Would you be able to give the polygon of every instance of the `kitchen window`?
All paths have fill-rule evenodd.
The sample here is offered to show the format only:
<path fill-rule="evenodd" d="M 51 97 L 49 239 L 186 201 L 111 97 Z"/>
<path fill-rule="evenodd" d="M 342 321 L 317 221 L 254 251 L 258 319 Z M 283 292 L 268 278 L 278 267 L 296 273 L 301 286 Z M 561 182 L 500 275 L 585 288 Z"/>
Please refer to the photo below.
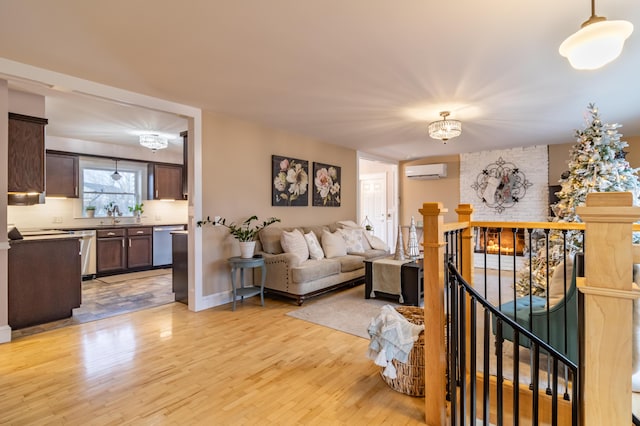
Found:
<path fill-rule="evenodd" d="M 110 159 L 81 157 L 79 162 L 82 211 L 83 216 L 87 206 L 95 206 L 95 217 L 107 217 L 107 206 L 117 206 L 117 210 L 124 216 L 130 216 L 134 215 L 128 210 L 146 198 L 147 163 L 118 160 L 117 167 L 118 174 L 122 177 L 118 180 L 114 180 L 112 176 L 116 169 L 116 162 Z"/>

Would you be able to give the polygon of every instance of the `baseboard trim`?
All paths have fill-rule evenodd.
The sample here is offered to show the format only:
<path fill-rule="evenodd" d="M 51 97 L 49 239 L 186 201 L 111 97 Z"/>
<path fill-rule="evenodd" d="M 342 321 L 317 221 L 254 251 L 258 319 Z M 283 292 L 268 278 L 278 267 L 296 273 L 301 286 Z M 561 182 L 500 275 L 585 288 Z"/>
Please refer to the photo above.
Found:
<path fill-rule="evenodd" d="M 201 302 L 198 307 L 197 311 L 199 311 L 226 304 L 232 302 L 232 292 L 230 291 L 226 291 L 206 296 L 201 299 Z"/>
<path fill-rule="evenodd" d="M 8 325 L 4 325 L 6 326 L 0 326 L 0 343 L 6 343 L 11 341 L 11 334 L 12 328 Z"/>

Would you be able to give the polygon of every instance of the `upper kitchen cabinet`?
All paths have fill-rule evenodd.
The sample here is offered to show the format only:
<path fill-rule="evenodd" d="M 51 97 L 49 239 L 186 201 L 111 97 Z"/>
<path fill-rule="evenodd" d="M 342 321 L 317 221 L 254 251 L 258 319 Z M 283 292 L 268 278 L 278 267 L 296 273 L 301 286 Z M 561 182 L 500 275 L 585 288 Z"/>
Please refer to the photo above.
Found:
<path fill-rule="evenodd" d="M 78 198 L 79 194 L 78 189 L 79 163 L 79 159 L 77 155 L 62 153 L 56 153 L 47 151 L 46 156 L 46 195 L 71 198 Z"/>
<path fill-rule="evenodd" d="M 45 133 L 44 126 L 48 124 L 48 120 L 46 119 L 11 113 L 9 113 L 8 140 L 8 182 L 9 204 L 33 204 L 39 202 L 43 202 L 42 198 L 45 191 Z M 35 199 L 26 199 L 35 194 Z M 17 198 L 12 201 L 12 196 Z"/>
<path fill-rule="evenodd" d="M 150 163 L 148 167 L 148 198 L 155 200 L 163 199 L 184 200 L 183 187 L 183 169 L 181 165 Z"/>

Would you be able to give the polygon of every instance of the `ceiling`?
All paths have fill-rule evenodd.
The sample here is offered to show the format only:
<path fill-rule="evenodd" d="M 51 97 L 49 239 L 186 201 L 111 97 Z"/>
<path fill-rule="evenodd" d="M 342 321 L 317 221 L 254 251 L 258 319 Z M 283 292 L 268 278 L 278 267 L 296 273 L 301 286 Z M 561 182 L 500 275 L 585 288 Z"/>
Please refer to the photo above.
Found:
<path fill-rule="evenodd" d="M 626 19 L 637 26 L 619 59 L 597 71 L 575 71 L 558 52 L 559 44 L 590 16 L 590 3 L 586 0 L 507 1 L 503 0 L 435 2 L 424 0 L 249 0 L 245 1 L 195 0 L 184 2 L 151 0 L 95 2 L 83 0 L 0 0 L 0 57 L 159 98 L 250 120 L 268 126 L 395 160 L 523 146 L 573 142 L 573 129 L 582 128 L 587 104 L 595 101 L 605 122 L 623 123 L 622 135 L 640 135 L 640 84 L 637 77 L 640 66 L 640 8 L 635 1 L 601 0 L 596 4 L 596 13 L 609 19 Z M 175 132 L 177 116 L 117 105 L 112 108 L 127 110 L 120 114 L 98 109 L 91 98 L 47 100 L 48 134 L 54 130 L 62 136 L 121 141 L 122 137 L 111 133 L 147 123 Z M 427 137 L 426 127 L 443 110 L 451 111 L 451 118 L 463 121 L 463 134 L 445 144 Z"/>

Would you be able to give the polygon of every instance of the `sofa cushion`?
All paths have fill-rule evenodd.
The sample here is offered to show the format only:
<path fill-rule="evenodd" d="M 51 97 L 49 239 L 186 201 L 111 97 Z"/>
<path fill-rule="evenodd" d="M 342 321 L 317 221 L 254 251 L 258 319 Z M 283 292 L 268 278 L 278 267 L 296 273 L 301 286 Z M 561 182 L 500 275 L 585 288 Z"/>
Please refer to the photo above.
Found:
<path fill-rule="evenodd" d="M 343 256 L 347 254 L 345 241 L 340 233 L 336 232 L 332 233 L 326 230 L 324 230 L 322 234 L 321 244 L 325 255 L 328 258 L 333 258 Z"/>
<path fill-rule="evenodd" d="M 370 249 L 365 249 L 364 252 L 358 253 L 350 253 L 350 254 L 364 257 L 367 260 L 379 258 L 388 256 L 389 252 L 385 250 L 380 250 L 372 249 L 368 248 Z"/>
<path fill-rule="evenodd" d="M 366 232 L 364 234 L 370 245 L 373 249 L 380 250 L 384 250 L 388 251 L 390 249 L 389 248 L 384 241 L 374 235 L 369 234 L 371 233 Z"/>
<path fill-rule="evenodd" d="M 354 228 L 345 228 L 343 229 L 338 229 L 338 231 L 342 236 L 345 241 L 347 253 L 363 253 L 364 249 L 362 241 L 363 237 L 363 233 L 362 229 Z"/>
<path fill-rule="evenodd" d="M 291 278 L 294 283 L 303 283 L 319 279 L 340 273 L 341 264 L 338 260 L 327 259 L 315 260 L 311 259 L 303 262 L 297 266 L 291 268 Z"/>
<path fill-rule="evenodd" d="M 566 294 L 564 293 L 565 287 L 565 262 L 561 261 L 554 270 L 549 285 L 549 306 L 552 307 L 562 300 Z M 567 293 L 572 283 L 573 259 L 571 255 L 567 256 L 566 269 L 566 285 Z"/>
<path fill-rule="evenodd" d="M 340 262 L 340 272 L 348 272 L 355 271 L 359 269 L 364 268 L 364 259 L 362 256 L 354 255 L 346 255 L 334 259 Z"/>
<path fill-rule="evenodd" d="M 321 240 L 323 230 L 329 230 L 329 227 L 325 225 L 319 225 L 317 226 L 303 226 L 302 229 L 304 234 L 306 234 L 310 232 L 313 232 L 319 241 Z"/>
<path fill-rule="evenodd" d="M 309 251 L 305 237 L 299 229 L 295 229 L 292 231 L 284 231 L 282 232 L 280 241 L 282 248 L 285 253 L 290 253 L 296 256 L 299 264 L 309 258 Z"/>
<path fill-rule="evenodd" d="M 309 251 L 309 256 L 311 259 L 318 260 L 324 258 L 324 253 L 321 246 L 315 233 L 310 231 L 304 235 Z"/>
<path fill-rule="evenodd" d="M 274 254 L 279 254 L 284 253 L 280 242 L 280 238 L 284 228 L 276 227 L 266 227 L 261 230 L 259 234 L 259 238 L 262 246 L 262 250 L 267 253 Z"/>
<path fill-rule="evenodd" d="M 338 221 L 337 224 L 340 228 L 346 229 L 353 228 L 361 228 L 360 225 L 359 225 L 353 221 L 349 220 L 344 220 L 346 221 Z"/>

